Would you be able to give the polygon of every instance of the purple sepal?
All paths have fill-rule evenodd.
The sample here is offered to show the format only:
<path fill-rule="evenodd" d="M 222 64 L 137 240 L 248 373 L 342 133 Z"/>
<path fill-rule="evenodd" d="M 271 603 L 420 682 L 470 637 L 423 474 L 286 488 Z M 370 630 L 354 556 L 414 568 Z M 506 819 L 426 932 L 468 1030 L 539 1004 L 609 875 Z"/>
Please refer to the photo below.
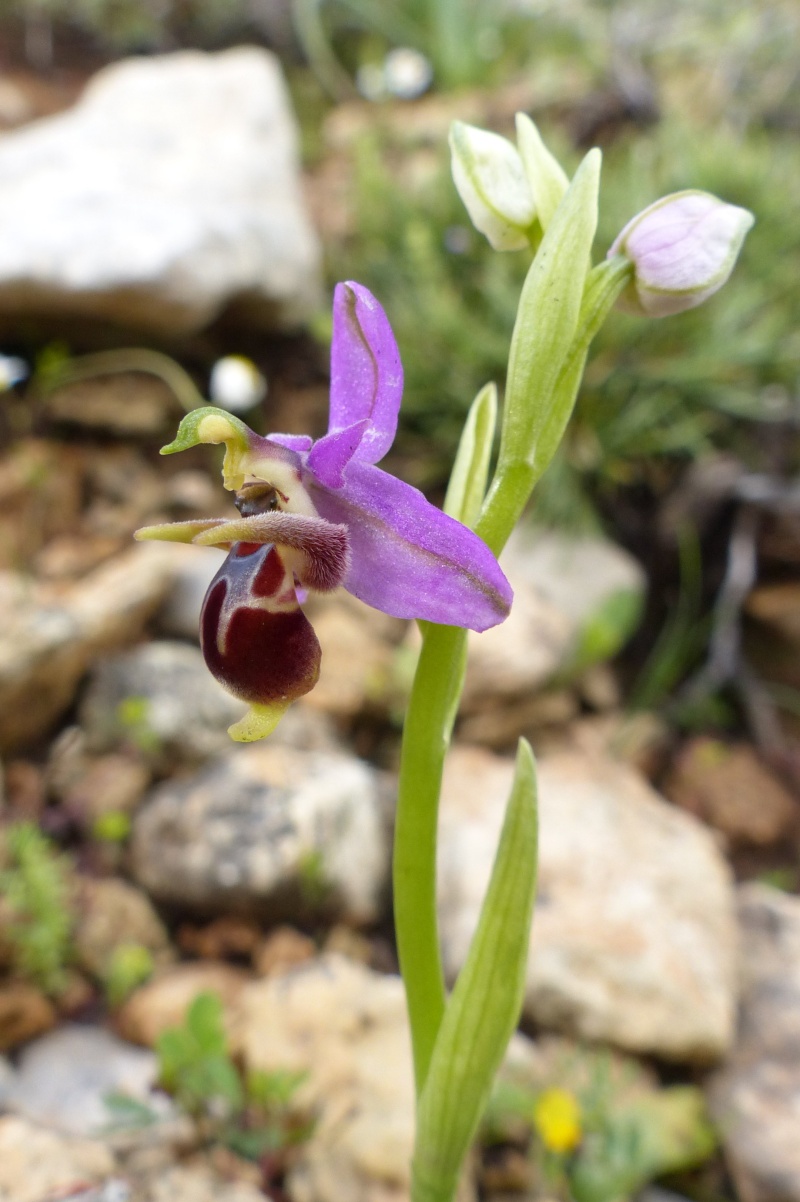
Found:
<path fill-rule="evenodd" d="M 306 452 L 312 447 L 313 439 L 307 435 L 277 434 L 270 434 L 268 441 L 279 445 L 287 449 L 300 453 Z"/>
<path fill-rule="evenodd" d="M 345 487 L 335 493 L 308 481 L 307 486 L 320 515 L 333 523 L 347 525 L 351 555 L 350 567 L 344 583 L 347 589 L 366 603 L 393 616 L 461 626 L 480 631 L 496 625 L 507 616 L 514 594 L 494 555 L 475 533 L 431 505 L 420 491 L 375 467 L 353 460 L 348 467 Z"/>
<path fill-rule="evenodd" d="M 334 293 L 329 434 L 336 434 L 362 421 L 368 421 L 363 435 L 353 451 L 353 458 L 365 463 L 376 464 L 390 449 L 395 435 L 403 386 L 403 370 L 397 345 L 386 315 L 378 302 L 366 288 L 352 281 L 337 285 Z"/>
<path fill-rule="evenodd" d="M 365 418 L 350 426 L 326 435 L 315 443 L 308 456 L 307 465 L 316 478 L 325 486 L 334 489 L 341 488 L 344 482 L 344 471 L 356 453 L 369 426 L 369 419 Z"/>

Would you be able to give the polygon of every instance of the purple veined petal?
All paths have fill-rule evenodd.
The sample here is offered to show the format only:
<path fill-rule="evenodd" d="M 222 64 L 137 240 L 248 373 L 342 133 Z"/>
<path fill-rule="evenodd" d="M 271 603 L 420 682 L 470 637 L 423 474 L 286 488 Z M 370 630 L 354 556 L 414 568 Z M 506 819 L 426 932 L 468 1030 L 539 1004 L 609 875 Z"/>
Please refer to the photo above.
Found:
<path fill-rule="evenodd" d="M 300 453 L 308 451 L 311 447 L 313 443 L 313 439 L 308 435 L 274 434 L 270 433 L 268 441 L 275 443 L 287 449 Z"/>
<path fill-rule="evenodd" d="M 345 487 L 335 493 L 310 483 L 308 489 L 321 516 L 348 527 L 351 562 L 344 584 L 355 596 L 388 614 L 483 630 L 500 623 L 508 614 L 513 593 L 491 550 L 473 532 L 429 503 L 420 491 L 375 467 L 353 461 L 348 470 Z"/>
<path fill-rule="evenodd" d="M 377 463 L 388 451 L 394 439 L 403 387 L 403 373 L 398 348 L 387 317 L 377 300 L 366 288 L 352 281 L 337 284 L 334 294 L 329 434 L 336 433 L 368 418 L 368 425 L 353 457 L 365 463 Z"/>
<path fill-rule="evenodd" d="M 337 489 L 341 488 L 344 482 L 344 471 L 358 449 L 369 426 L 369 419 L 365 418 L 343 429 L 329 433 L 315 443 L 308 456 L 307 463 L 308 468 L 319 481 L 328 488 Z"/>

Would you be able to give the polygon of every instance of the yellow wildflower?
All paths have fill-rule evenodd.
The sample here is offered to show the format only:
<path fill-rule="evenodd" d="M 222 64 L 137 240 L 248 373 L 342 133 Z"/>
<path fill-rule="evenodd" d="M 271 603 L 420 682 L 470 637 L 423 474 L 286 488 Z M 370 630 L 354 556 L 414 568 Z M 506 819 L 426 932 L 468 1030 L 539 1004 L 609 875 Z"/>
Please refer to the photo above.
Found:
<path fill-rule="evenodd" d="M 546 1090 L 539 1096 L 534 1106 L 533 1117 L 534 1126 L 542 1142 L 548 1150 L 562 1154 L 572 1151 L 581 1140 L 580 1109 L 576 1098 L 567 1090 L 554 1087 Z"/>

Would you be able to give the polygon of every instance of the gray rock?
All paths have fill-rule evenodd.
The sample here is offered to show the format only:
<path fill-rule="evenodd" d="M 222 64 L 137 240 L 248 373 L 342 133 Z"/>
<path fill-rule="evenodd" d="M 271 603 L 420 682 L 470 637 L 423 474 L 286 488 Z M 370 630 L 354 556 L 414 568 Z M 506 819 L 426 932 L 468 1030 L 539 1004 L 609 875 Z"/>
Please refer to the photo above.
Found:
<path fill-rule="evenodd" d="M 157 1058 L 153 1052 L 124 1043 L 104 1029 L 72 1025 L 64 1027 L 35 1041 L 23 1051 L 15 1078 L 6 1095 L 6 1107 L 29 1120 L 73 1135 L 98 1136 L 115 1121 L 115 1112 L 105 1102 L 109 1095 L 120 1094 L 150 1106 L 164 1106 L 166 1099 L 152 1094 L 158 1074 Z"/>
<path fill-rule="evenodd" d="M 514 532 L 500 560 L 516 594 L 510 616 L 503 623 L 479 635 L 471 634 L 463 704 L 467 711 L 496 706 L 497 699 L 515 701 L 541 688 L 555 677 L 572 673 L 615 652 L 632 630 L 644 594 L 645 576 L 641 566 L 625 551 L 602 537 L 571 538 L 560 533 L 524 528 Z"/>
<path fill-rule="evenodd" d="M 319 682 L 304 700 L 307 706 L 344 724 L 365 711 L 384 713 L 398 700 L 395 682 L 395 651 L 406 629 L 406 623 L 375 610 L 341 589 L 336 595 L 310 597 L 307 610 L 322 648 L 322 660 Z"/>
<path fill-rule="evenodd" d="M 245 971 L 232 965 L 209 960 L 199 960 L 177 964 L 158 973 L 133 993 L 115 1015 L 116 1028 L 123 1038 L 144 1046 L 154 1048 L 160 1035 L 166 1030 L 183 1024 L 191 1004 L 199 994 L 209 992 L 218 996 L 227 1015 L 249 978 Z"/>
<path fill-rule="evenodd" d="M 157 788 L 134 820 L 131 863 L 138 882 L 157 899 L 177 902 L 209 913 L 252 908 L 276 918 L 298 905 L 307 911 L 332 910 L 357 924 L 377 918 L 388 878 L 389 836 L 383 813 L 382 792 L 377 774 L 361 761 L 343 755 L 302 751 L 270 743 L 238 748 L 223 760 L 192 777 Z"/>
<path fill-rule="evenodd" d="M 4 1202 L 41 1202 L 45 1199 L 69 1196 L 79 1183 L 84 1189 L 106 1182 L 115 1171 L 115 1158 L 103 1141 L 53 1132 L 16 1116 L 0 1117 L 0 1199 Z"/>
<path fill-rule="evenodd" d="M 9 1060 L 4 1056 L 0 1056 L 0 1110 L 6 1109 L 6 1100 L 13 1086 L 15 1078 L 15 1072 Z"/>
<path fill-rule="evenodd" d="M 245 1041 L 247 1063 L 255 1067 L 276 1067 L 282 1055 L 297 1067 L 310 1072 L 305 1101 L 321 1115 L 312 1138 L 292 1172 L 290 1188 L 298 1202 L 334 1202 L 343 1197 L 362 1202 L 376 1196 L 390 1198 L 408 1196 L 414 1127 L 414 1099 L 411 1051 L 402 981 L 330 955 L 304 970 L 250 986 L 242 1001 L 248 1024 Z"/>
<path fill-rule="evenodd" d="M 157 641 L 141 645 L 129 652 L 103 660 L 96 667 L 80 709 L 80 716 L 90 751 L 107 751 L 131 737 L 150 758 L 201 760 L 230 750 L 231 742 L 226 732 L 229 725 L 241 718 L 244 706 L 221 687 L 208 671 L 199 648 L 175 641 Z"/>
<path fill-rule="evenodd" d="M 194 52 L 128 60 L 105 68 L 92 81 L 73 109 L 2 136 L 0 143 L 0 313 L 71 314 L 107 320 L 162 335 L 199 329 L 234 300 L 259 324 L 293 324 L 311 312 L 318 300 L 320 250 L 305 211 L 299 177 L 296 127 L 278 59 L 263 49 L 243 47 L 212 55 Z"/>
<path fill-rule="evenodd" d="M 10 749 L 42 736 L 72 701 L 82 676 L 100 656 L 130 643 L 140 635 L 145 622 L 160 604 L 172 574 L 172 559 L 168 545 L 137 545 L 91 572 L 76 584 L 60 589 L 37 586 L 20 575 L 0 573 L 0 749 Z"/>
<path fill-rule="evenodd" d="M 742 995 L 736 1046 L 729 1061 L 709 1084 L 709 1095 L 738 1195 L 750 1202 L 800 1202 L 800 966 L 800 898 L 754 882 L 739 889 L 739 916 L 742 940 L 740 966 Z"/>
<path fill-rule="evenodd" d="M 106 982 L 113 968 L 116 954 L 126 948 L 134 947 L 149 952 L 154 965 L 159 967 L 170 963 L 174 957 L 167 932 L 148 897 L 128 882 L 116 877 L 96 878 L 78 877 L 77 910 L 73 939 L 76 957 L 80 966 L 101 982 Z"/>
<path fill-rule="evenodd" d="M 187 544 L 175 544 L 176 562 L 174 579 L 164 604 L 158 616 L 158 625 L 161 632 L 170 637 L 197 641 L 201 609 L 208 588 L 224 560 L 226 553 L 215 548 L 198 547 Z"/>
<path fill-rule="evenodd" d="M 140 1184 L 140 1193 L 136 1196 L 142 1202 L 263 1202 L 264 1193 L 254 1185 L 243 1181 L 228 1181 L 210 1169 L 200 1165 L 183 1166 L 179 1165 L 150 1175 Z"/>
<path fill-rule="evenodd" d="M 298 1101 L 318 1117 L 311 1137 L 300 1149 L 288 1182 L 290 1196 L 298 1202 L 403 1202 L 409 1198 L 411 1157 L 414 1137 L 414 1089 L 410 1041 L 404 991 L 400 977 L 377 973 L 335 954 L 326 954 L 308 965 L 247 985 L 240 998 L 232 1035 L 249 1069 L 302 1071 L 306 1075 L 298 1093 Z M 459 1199 L 475 1198 L 470 1180 Z"/>
<path fill-rule="evenodd" d="M 722 1056 L 731 1043 L 735 1003 L 735 928 L 731 875 L 709 832 L 698 821 L 666 804 L 635 771 L 603 757 L 564 752 L 543 758 L 539 766 L 540 842 L 539 894 L 533 929 L 525 999 L 525 1015 L 539 1024 L 587 1039 L 607 1041 L 623 1049 L 683 1061 L 710 1061 Z M 474 748 L 455 748 L 445 775 L 440 836 L 440 903 L 444 960 L 449 977 L 454 977 L 464 961 L 486 886 L 513 773 L 513 762 Z"/>
<path fill-rule="evenodd" d="M 505 565 L 519 583 L 530 583 L 580 630 L 615 596 L 630 595 L 634 600 L 642 597 L 646 582 L 645 574 L 640 564 L 626 551 L 605 538 L 597 536 L 572 537 L 561 532 L 524 527 L 518 529 L 510 539 L 503 557 Z"/>

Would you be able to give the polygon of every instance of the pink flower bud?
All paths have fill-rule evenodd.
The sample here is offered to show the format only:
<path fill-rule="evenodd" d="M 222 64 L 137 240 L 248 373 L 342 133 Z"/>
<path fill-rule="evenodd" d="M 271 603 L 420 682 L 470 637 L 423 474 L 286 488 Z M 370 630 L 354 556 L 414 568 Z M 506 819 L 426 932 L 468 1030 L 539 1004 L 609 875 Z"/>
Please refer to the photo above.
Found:
<path fill-rule="evenodd" d="M 746 234 L 754 222 L 754 216 L 745 209 L 724 203 L 712 195 L 701 191 L 687 190 L 661 198 L 632 219 L 616 238 L 606 257 L 625 255 L 635 268 L 633 280 L 620 298 L 619 307 L 629 312 L 654 317 L 671 315 L 697 306 L 717 291 L 729 277 Z"/>

